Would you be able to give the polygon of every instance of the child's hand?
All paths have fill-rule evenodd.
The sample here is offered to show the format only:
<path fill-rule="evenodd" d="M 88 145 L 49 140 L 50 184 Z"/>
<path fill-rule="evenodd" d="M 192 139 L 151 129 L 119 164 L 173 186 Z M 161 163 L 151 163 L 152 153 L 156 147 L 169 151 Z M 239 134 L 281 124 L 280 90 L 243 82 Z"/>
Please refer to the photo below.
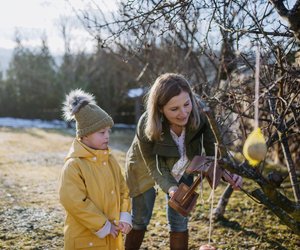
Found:
<path fill-rule="evenodd" d="M 118 227 L 118 228 L 122 233 L 127 234 L 131 231 L 132 228 L 131 225 L 125 222 L 121 222 L 120 220 Z"/>
<path fill-rule="evenodd" d="M 118 232 L 118 227 L 112 223 L 111 224 L 110 234 L 114 237 L 112 238 L 116 238 L 118 236 L 119 230 Z"/>

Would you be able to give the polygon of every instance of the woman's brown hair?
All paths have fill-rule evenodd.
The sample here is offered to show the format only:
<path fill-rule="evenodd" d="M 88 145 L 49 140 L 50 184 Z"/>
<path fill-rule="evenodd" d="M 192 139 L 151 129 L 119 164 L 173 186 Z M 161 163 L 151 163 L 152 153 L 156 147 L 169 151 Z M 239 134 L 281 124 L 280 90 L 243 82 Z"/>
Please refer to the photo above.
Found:
<path fill-rule="evenodd" d="M 145 133 L 147 137 L 150 141 L 154 141 L 161 140 L 162 130 L 162 123 L 163 115 L 160 110 L 166 105 L 169 100 L 175 96 L 179 95 L 182 91 L 187 92 L 190 96 L 192 104 L 192 109 L 191 114 L 189 120 L 189 126 L 194 129 L 198 128 L 200 124 L 200 116 L 199 105 L 197 105 L 196 98 L 194 92 L 193 92 L 189 83 L 182 75 L 173 73 L 166 73 L 161 75 L 157 78 L 147 94 L 146 103 L 147 114 L 146 118 L 145 129 Z"/>

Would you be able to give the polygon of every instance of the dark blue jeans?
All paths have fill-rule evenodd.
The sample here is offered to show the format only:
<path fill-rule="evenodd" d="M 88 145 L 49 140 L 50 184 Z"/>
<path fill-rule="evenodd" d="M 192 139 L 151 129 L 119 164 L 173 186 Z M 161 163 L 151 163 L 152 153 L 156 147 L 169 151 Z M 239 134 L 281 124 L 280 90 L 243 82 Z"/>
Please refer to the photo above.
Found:
<path fill-rule="evenodd" d="M 154 205 L 156 196 L 156 192 L 153 187 L 142 194 L 132 198 L 132 210 L 133 228 L 136 230 L 146 230 L 151 218 Z M 176 211 L 167 205 L 166 204 L 167 217 L 169 229 L 172 232 L 185 232 L 188 228 L 188 217 L 185 217 L 176 212 Z M 184 175 L 181 179 L 179 183 L 183 182 L 190 186 L 193 181 L 193 177 L 190 175 Z M 168 201 L 170 197 L 166 194 L 166 201 Z"/>

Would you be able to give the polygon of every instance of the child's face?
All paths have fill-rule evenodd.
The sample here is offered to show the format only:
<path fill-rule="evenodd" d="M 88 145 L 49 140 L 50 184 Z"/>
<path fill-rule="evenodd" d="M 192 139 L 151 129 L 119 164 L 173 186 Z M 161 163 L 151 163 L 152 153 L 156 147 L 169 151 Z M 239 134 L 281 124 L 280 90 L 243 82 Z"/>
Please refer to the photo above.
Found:
<path fill-rule="evenodd" d="M 83 137 L 82 140 L 83 143 L 89 147 L 98 150 L 104 150 L 108 148 L 109 138 L 110 131 L 110 127 L 105 127 L 107 128 L 102 129 L 91 134 Z"/>

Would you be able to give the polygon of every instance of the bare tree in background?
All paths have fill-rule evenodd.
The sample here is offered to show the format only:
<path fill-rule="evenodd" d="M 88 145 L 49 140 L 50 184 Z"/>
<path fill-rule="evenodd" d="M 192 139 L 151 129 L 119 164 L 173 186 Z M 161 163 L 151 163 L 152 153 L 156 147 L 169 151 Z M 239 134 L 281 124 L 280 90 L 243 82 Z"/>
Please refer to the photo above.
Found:
<path fill-rule="evenodd" d="M 300 0 L 294 1 L 293 5 L 289 7 L 289 1 L 233 1 L 191 1 L 183 0 L 173 1 L 153 0 L 137 1 L 121 1 L 118 11 L 109 15 L 103 12 L 100 3 L 90 1 L 91 8 L 76 11 L 78 16 L 88 31 L 95 37 L 100 47 L 107 47 L 115 51 L 122 49 L 124 59 L 137 58 L 141 63 L 141 72 L 150 79 L 165 71 L 176 71 L 188 75 L 199 93 L 213 107 L 215 119 L 220 130 L 221 148 L 226 148 L 225 168 L 257 183 L 259 188 L 247 192 L 267 207 L 296 233 L 300 235 L 300 204 L 299 179 L 296 174 L 300 151 L 298 144 L 300 138 L 299 95 L 300 91 L 299 56 L 300 12 Z M 231 157 L 230 150 L 236 149 L 240 151 L 247 135 L 253 127 L 254 109 L 254 80 L 255 58 L 254 49 L 259 46 L 261 55 L 260 76 L 259 123 L 268 141 L 268 159 L 278 159 L 282 166 L 278 169 L 268 169 L 266 161 L 261 163 L 258 169 L 252 168 L 247 161 L 239 161 Z M 223 196 L 223 207 L 218 211 L 222 215 L 231 192 L 227 187 L 227 197 Z M 143 80 L 142 75 L 138 80 Z M 288 194 L 290 189 L 292 195 Z"/>

